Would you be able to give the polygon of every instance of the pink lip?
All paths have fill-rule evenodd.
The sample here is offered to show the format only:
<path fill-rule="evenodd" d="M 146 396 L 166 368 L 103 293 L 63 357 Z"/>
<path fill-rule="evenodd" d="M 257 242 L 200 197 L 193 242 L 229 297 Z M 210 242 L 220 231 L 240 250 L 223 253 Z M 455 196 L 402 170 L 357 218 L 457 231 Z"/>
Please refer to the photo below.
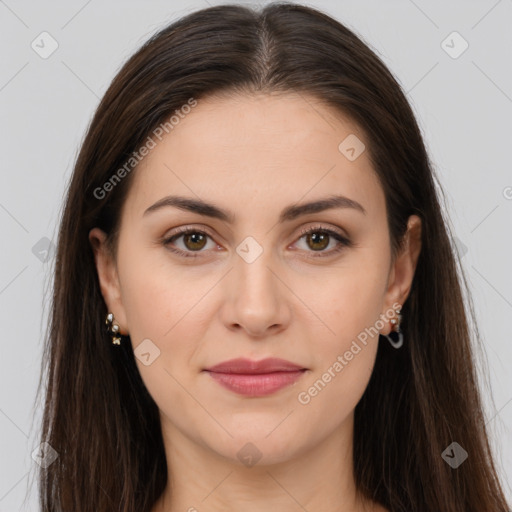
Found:
<path fill-rule="evenodd" d="M 298 365 L 282 359 L 272 358 L 268 358 L 260 361 L 253 361 L 246 359 L 235 359 L 224 362 L 211 367 L 205 370 L 220 384 L 226 388 L 236 393 L 248 396 L 264 396 L 275 392 L 287 386 L 292 384 L 302 376 L 306 369 Z"/>

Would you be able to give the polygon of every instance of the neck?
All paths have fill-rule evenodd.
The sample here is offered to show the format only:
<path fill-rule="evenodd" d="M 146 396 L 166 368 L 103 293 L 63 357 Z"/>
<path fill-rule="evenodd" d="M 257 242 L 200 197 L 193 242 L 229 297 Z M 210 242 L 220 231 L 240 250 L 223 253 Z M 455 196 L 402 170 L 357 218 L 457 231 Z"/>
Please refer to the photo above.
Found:
<path fill-rule="evenodd" d="M 166 451 L 169 480 L 166 488 L 152 512 L 207 512 L 230 511 L 259 512 L 263 510 L 279 510 L 283 512 L 295 512 L 301 508 L 310 512 L 321 510 L 327 512 L 380 512 L 385 510 L 359 496 L 356 489 L 353 473 L 352 444 L 353 440 L 353 414 L 338 429 L 325 438 L 322 443 L 284 460 L 271 461 L 264 464 L 265 453 L 255 465 L 251 465 L 251 450 L 247 447 L 247 467 L 237 459 L 226 458 L 186 436 L 162 417 L 162 429 Z"/>

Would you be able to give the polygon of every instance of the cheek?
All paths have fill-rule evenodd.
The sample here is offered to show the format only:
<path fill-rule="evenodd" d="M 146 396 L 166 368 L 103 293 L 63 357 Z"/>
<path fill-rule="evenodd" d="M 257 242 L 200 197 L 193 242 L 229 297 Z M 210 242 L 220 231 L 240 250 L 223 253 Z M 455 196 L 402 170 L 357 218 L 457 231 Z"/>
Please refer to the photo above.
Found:
<path fill-rule="evenodd" d="M 306 418 L 323 418 L 321 424 L 312 420 L 311 428 L 320 429 L 315 435 L 321 436 L 326 435 L 347 419 L 363 395 L 372 374 L 379 341 L 379 319 L 381 303 L 379 299 L 380 290 L 369 281 L 364 288 L 364 280 L 357 280 L 357 276 L 346 279 L 344 287 L 337 287 L 336 296 L 332 296 L 330 302 L 326 302 L 323 318 L 329 327 L 322 336 L 310 336 L 314 346 L 312 372 L 296 392 L 296 399 Z M 336 307 L 328 306 L 336 303 Z"/>
<path fill-rule="evenodd" d="M 122 285 L 122 299 L 134 345 L 146 338 L 154 339 L 158 343 L 171 338 L 180 325 L 188 320 L 187 315 L 195 313 L 195 308 L 208 290 L 214 283 L 214 278 L 210 275 L 192 268 L 184 269 L 172 264 L 162 248 L 139 248 L 142 244 L 126 239 L 125 244 L 125 254 L 119 258 L 119 269 Z"/>
<path fill-rule="evenodd" d="M 301 278 L 300 283 L 295 289 L 299 295 L 309 307 L 313 315 L 310 322 L 311 328 L 316 330 L 323 340 L 319 347 L 329 353 L 336 351 L 345 350 L 358 335 L 376 324 L 382 311 L 387 279 L 386 262 L 379 261 L 368 250 L 368 255 L 360 252 L 345 260 L 336 268 L 320 279 L 316 275 L 308 279 Z"/>
<path fill-rule="evenodd" d="M 379 339 L 379 332 L 383 326 L 380 320 L 387 279 L 387 260 L 377 257 L 378 251 L 359 251 L 353 258 L 347 258 L 332 274 L 321 289 L 317 287 L 314 293 L 306 285 L 301 292 L 311 306 L 312 311 L 323 321 L 320 327 L 317 321 L 311 322 L 310 340 L 314 345 L 314 364 L 313 371 L 297 393 L 298 402 L 312 413 L 330 416 L 334 424 L 343 420 L 357 404 L 365 390 L 373 370 Z"/>
<path fill-rule="evenodd" d="M 207 338 L 206 332 L 212 320 L 212 309 L 206 295 L 219 279 L 212 272 L 200 271 L 196 268 L 190 267 L 186 270 L 170 263 L 159 250 L 137 249 L 141 244 L 132 243 L 131 250 L 125 252 L 125 256 L 119 259 L 119 270 L 122 284 L 122 299 L 129 325 L 130 336 L 136 357 L 144 347 L 148 347 L 152 359 L 157 354 L 152 363 L 146 366 L 137 356 L 136 362 L 144 383 L 157 402 L 165 397 L 173 396 L 173 401 L 183 399 L 178 382 L 188 384 L 198 366 L 193 357 L 202 347 L 201 341 Z"/>
<path fill-rule="evenodd" d="M 205 322 L 197 321 L 207 318 L 200 299 L 211 286 L 206 281 L 211 281 L 211 276 L 191 283 L 184 273 L 167 265 L 167 267 L 147 265 L 143 258 L 134 257 L 131 261 L 125 261 L 125 285 L 123 293 L 123 302 L 130 327 L 130 335 L 135 354 L 135 360 L 141 377 L 149 393 L 163 412 L 178 424 L 180 419 L 174 417 L 177 411 L 189 410 L 195 406 L 186 391 L 191 388 L 191 379 L 196 368 L 192 362 L 195 354 L 200 347 L 199 341 L 204 339 Z M 144 357 L 144 353 L 150 353 L 149 357 Z"/>

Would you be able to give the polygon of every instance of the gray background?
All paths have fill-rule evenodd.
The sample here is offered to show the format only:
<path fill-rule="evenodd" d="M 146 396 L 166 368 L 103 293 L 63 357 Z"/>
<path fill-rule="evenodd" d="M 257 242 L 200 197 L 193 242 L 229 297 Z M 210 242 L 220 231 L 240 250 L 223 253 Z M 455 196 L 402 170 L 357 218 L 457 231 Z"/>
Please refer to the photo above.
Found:
<path fill-rule="evenodd" d="M 1 146 L 0 227 L 1 231 L 0 276 L 1 353 L 0 364 L 0 512 L 38 510 L 32 453 L 37 445 L 40 404 L 33 405 L 40 365 L 42 333 L 46 325 L 48 297 L 43 295 L 51 280 L 52 248 L 63 196 L 82 137 L 101 96 L 124 61 L 156 30 L 185 13 L 219 3 L 213 0 L 183 1 L 118 1 L 80 0 L 47 2 L 0 0 L 0 77 Z M 315 0 L 307 4 L 320 8 L 355 30 L 382 58 L 402 84 L 415 111 L 446 196 L 446 207 L 475 301 L 478 324 L 485 342 L 485 356 L 478 359 L 489 363 L 490 387 L 484 387 L 486 415 L 507 495 L 512 502 L 510 483 L 512 475 L 512 345 L 509 320 L 512 316 L 512 273 L 510 269 L 512 242 L 512 176 L 509 153 L 512 143 L 512 0 L 444 1 L 397 0 L 388 2 Z M 58 44 L 56 52 L 44 59 L 30 46 L 34 40 L 39 52 L 51 50 L 49 37 L 39 35 L 46 30 Z M 465 41 L 449 35 L 456 30 L 470 46 L 459 56 Z M 425 318 L 425 331 L 428 335 L 430 318 Z"/>

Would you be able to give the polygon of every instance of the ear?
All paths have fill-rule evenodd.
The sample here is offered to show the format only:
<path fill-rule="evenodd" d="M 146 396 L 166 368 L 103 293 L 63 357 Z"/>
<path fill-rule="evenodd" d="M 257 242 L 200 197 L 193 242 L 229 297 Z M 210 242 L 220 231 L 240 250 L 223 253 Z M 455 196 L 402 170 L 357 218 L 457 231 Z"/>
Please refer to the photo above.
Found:
<path fill-rule="evenodd" d="M 89 241 L 92 246 L 101 292 L 107 307 L 108 312 L 112 312 L 114 315 L 115 323 L 119 325 L 121 334 L 128 334 L 126 330 L 127 326 L 125 311 L 121 297 L 121 290 L 116 263 L 109 251 L 106 242 L 107 236 L 100 228 L 93 228 L 89 233 Z"/>
<path fill-rule="evenodd" d="M 415 215 L 411 215 L 408 220 L 408 224 L 406 233 L 404 237 L 403 249 L 397 255 L 391 267 L 387 290 L 385 295 L 384 308 L 383 314 L 393 308 L 393 304 L 398 303 L 402 306 L 409 295 L 418 259 L 421 249 L 421 219 Z M 389 334 L 392 326 L 388 323 L 381 334 Z"/>

